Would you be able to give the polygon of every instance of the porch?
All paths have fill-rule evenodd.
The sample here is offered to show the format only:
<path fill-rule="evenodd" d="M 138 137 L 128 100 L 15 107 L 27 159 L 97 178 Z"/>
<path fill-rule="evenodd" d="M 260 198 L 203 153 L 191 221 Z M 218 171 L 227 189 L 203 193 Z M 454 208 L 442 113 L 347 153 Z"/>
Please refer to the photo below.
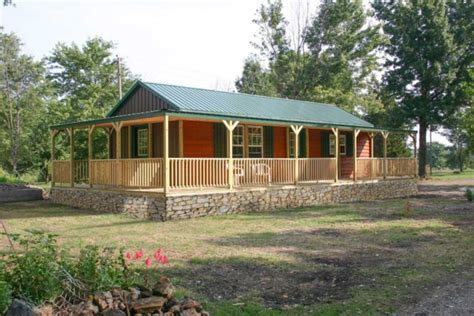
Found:
<path fill-rule="evenodd" d="M 319 126 L 314 124 L 298 125 L 251 120 L 239 121 L 186 116 L 175 113 L 162 112 L 151 117 L 115 117 L 113 121 L 80 122 L 73 126 L 57 127 L 52 130 L 52 186 L 160 193 L 164 195 L 187 192 L 225 190 L 244 190 L 252 188 L 326 183 L 351 182 L 416 177 L 416 157 L 387 157 L 387 138 L 394 132 L 372 128 L 358 128 Z M 107 157 L 99 160 L 94 154 L 94 132 L 103 128 L 107 135 Z M 55 139 L 60 132 L 66 133 L 69 141 L 69 159 L 55 159 Z M 81 129 L 87 132 L 87 159 L 77 159 L 75 134 Z M 382 157 L 374 157 L 374 140 L 377 136 L 382 138 Z M 409 133 L 413 137 L 416 154 L 415 134 Z"/>

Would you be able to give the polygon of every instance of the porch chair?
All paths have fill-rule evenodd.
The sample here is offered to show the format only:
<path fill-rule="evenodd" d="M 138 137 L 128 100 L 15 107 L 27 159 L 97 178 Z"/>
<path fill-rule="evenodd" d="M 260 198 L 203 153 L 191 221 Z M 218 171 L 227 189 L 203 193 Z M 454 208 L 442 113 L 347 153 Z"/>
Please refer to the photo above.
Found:
<path fill-rule="evenodd" d="M 271 178 L 271 167 L 268 165 L 264 163 L 260 163 L 252 165 L 252 177 L 260 177 L 267 178 L 267 181 L 270 186 L 272 181 Z"/>
<path fill-rule="evenodd" d="M 244 170 L 242 167 L 236 166 L 235 163 L 233 167 L 234 181 L 234 186 L 236 186 L 240 185 L 240 179 L 244 177 L 245 173 L 244 174 Z M 227 171 L 229 169 L 229 165 L 227 164 L 226 163 L 226 167 Z"/>

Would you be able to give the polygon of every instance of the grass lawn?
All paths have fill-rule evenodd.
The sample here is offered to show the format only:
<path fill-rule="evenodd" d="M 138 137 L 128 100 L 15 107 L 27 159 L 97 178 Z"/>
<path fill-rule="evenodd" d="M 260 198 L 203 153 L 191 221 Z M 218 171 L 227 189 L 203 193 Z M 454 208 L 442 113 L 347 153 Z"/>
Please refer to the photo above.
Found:
<path fill-rule="evenodd" d="M 57 233 L 61 244 L 74 250 L 88 244 L 151 250 L 162 247 L 170 258 L 170 265 L 155 274 L 166 273 L 178 287 L 180 295 L 190 295 L 203 301 L 207 310 L 213 315 L 257 315 L 370 314 L 391 313 L 429 293 L 437 286 L 471 268 L 474 261 L 474 204 L 470 204 L 460 197 L 422 196 L 410 199 L 408 206 L 405 199 L 315 207 L 305 209 L 231 215 L 161 223 L 136 220 L 120 215 L 107 215 L 56 205 L 46 201 L 0 204 L 0 219 L 4 219 L 10 231 L 20 233 L 32 228 Z M 8 245 L 0 239 L 0 248 Z"/>
<path fill-rule="evenodd" d="M 466 170 L 461 173 L 458 171 L 449 170 L 445 170 L 433 171 L 432 178 L 434 180 L 446 180 L 467 179 L 474 179 L 474 170 L 470 169 Z"/>

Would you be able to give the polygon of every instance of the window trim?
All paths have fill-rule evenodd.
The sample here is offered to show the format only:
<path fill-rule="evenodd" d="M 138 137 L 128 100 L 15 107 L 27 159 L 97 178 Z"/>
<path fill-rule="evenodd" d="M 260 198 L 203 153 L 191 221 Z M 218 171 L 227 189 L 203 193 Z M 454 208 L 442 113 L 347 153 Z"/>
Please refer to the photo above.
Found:
<path fill-rule="evenodd" d="M 149 137 L 148 127 L 139 127 L 137 128 L 136 129 L 136 149 L 137 147 L 136 154 L 138 158 L 141 158 L 148 157 L 149 155 L 149 150 L 148 145 L 149 141 L 148 137 Z M 144 148 L 140 141 L 140 137 L 144 137 L 146 141 L 146 144 Z M 142 149 L 145 148 L 146 153 L 141 152 L 140 150 Z M 143 135 L 140 134 L 144 133 L 143 134 Z"/>
<path fill-rule="evenodd" d="M 232 154 L 233 158 L 244 158 L 245 156 L 245 129 L 243 125 L 237 125 L 233 131 L 232 136 Z M 236 157 L 235 154 L 235 148 L 242 148 L 242 156 Z M 236 144 L 233 137 L 238 136 L 242 138 L 242 143 L 240 144 Z M 235 132 L 238 128 L 239 129 L 243 132 L 241 134 L 237 135 L 236 136 Z"/>
<path fill-rule="evenodd" d="M 340 134 L 339 137 L 339 155 L 342 156 L 346 156 L 347 154 L 347 135 L 345 134 Z M 335 156 L 335 135 L 330 133 L 329 138 L 329 155 L 331 156 Z"/>
<path fill-rule="evenodd" d="M 250 148 L 260 148 L 260 157 L 251 157 L 254 158 L 263 158 L 264 154 L 263 137 L 263 126 L 260 126 L 251 125 L 247 126 L 247 156 L 250 157 Z M 250 131 L 248 130 L 254 128 L 259 130 L 259 134 L 254 134 L 259 136 L 261 140 L 260 145 L 251 145 L 250 139 L 251 135 Z"/>

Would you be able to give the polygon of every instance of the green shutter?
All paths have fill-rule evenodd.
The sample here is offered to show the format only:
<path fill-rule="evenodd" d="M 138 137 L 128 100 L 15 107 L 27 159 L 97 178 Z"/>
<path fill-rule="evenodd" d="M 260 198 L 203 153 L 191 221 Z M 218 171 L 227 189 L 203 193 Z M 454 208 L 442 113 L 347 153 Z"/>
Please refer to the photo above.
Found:
<path fill-rule="evenodd" d="M 298 157 L 302 158 L 306 158 L 306 137 L 307 129 L 305 128 L 303 128 L 299 134 L 299 150 Z"/>
<path fill-rule="evenodd" d="M 330 147 L 330 142 L 329 137 L 330 133 L 328 132 L 321 132 L 321 149 L 322 157 L 329 157 Z"/>
<path fill-rule="evenodd" d="M 348 157 L 352 157 L 353 155 L 353 133 L 346 133 L 346 156 Z"/>
<path fill-rule="evenodd" d="M 264 126 L 263 129 L 263 142 L 264 146 L 263 150 L 264 150 L 263 156 L 266 158 L 273 158 L 274 156 L 274 131 L 273 127 L 269 126 Z"/>
<path fill-rule="evenodd" d="M 218 158 L 224 158 L 227 156 L 226 151 L 227 153 L 226 146 L 226 136 L 227 130 L 223 123 L 214 123 L 214 156 Z"/>

